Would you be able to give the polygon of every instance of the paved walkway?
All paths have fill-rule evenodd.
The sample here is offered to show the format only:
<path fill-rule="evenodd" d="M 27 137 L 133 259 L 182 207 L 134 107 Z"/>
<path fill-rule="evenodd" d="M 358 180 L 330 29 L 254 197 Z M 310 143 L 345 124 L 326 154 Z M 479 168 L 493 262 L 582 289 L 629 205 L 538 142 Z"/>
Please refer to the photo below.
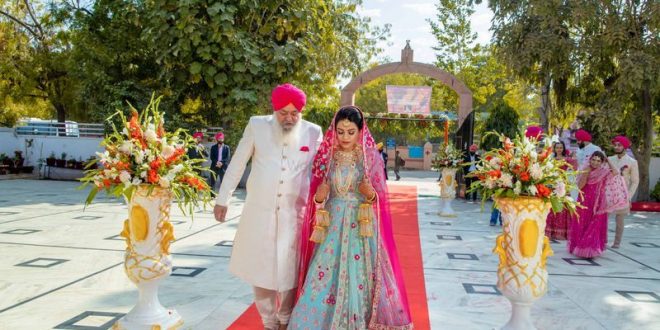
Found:
<path fill-rule="evenodd" d="M 103 198 L 83 212 L 82 205 L 86 192 L 78 190 L 75 182 L 24 180 L 0 181 L 0 329 L 108 329 L 114 320 L 130 310 L 138 295 L 124 274 L 122 266 L 124 243 L 118 236 L 127 213 L 125 205 L 118 200 Z M 538 329 L 660 329 L 660 214 L 636 213 L 628 217 L 622 249 L 609 250 L 601 257 L 593 260 L 577 259 L 566 253 L 564 241 L 552 243 L 556 254 L 548 260 L 549 293 L 534 305 L 532 312 Z M 458 218 L 442 218 L 438 216 L 439 202 L 436 182 L 437 172 L 404 172 L 402 180 L 391 184 L 417 186 L 420 230 L 429 312 L 433 329 L 495 329 L 506 323 L 510 310 L 509 302 L 494 288 L 498 259 L 491 251 L 500 227 L 488 227 L 490 204 L 482 211 L 479 205 L 455 201 L 454 208 L 460 213 Z M 173 207 L 172 219 L 178 240 L 173 244 L 175 271 L 161 286 L 160 299 L 165 306 L 176 308 L 186 321 L 185 329 L 226 329 L 251 303 L 251 289 L 227 272 L 232 241 L 242 206 L 240 195 L 229 211 L 230 221 L 222 225 L 215 222 L 210 211 L 199 211 L 192 222 Z"/>

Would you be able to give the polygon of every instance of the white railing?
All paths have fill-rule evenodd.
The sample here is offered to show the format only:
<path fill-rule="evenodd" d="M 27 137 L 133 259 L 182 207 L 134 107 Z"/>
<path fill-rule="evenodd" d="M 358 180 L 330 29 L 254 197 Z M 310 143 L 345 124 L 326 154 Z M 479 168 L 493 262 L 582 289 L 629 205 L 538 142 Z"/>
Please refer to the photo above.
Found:
<path fill-rule="evenodd" d="M 70 137 L 91 137 L 95 138 L 104 137 L 105 131 L 103 124 L 91 123 L 85 123 L 67 122 L 63 123 L 59 122 L 51 122 L 45 121 L 35 122 L 30 121 L 26 122 L 23 122 L 14 128 L 16 135 L 23 136 L 47 136 Z"/>

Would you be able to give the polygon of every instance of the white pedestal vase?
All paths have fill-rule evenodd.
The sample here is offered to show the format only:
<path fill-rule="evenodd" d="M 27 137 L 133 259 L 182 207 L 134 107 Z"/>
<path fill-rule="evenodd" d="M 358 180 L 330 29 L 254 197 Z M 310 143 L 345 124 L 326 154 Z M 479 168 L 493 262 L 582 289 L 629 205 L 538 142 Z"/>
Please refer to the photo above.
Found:
<path fill-rule="evenodd" d="M 497 205 L 502 214 L 503 224 L 503 232 L 496 238 L 496 245 L 493 252 L 499 254 L 498 278 L 497 287 L 512 304 L 512 314 L 510 320 L 502 329 L 528 330 L 535 329 L 530 313 L 533 302 L 544 295 L 547 290 L 547 279 L 546 258 L 554 253 L 545 234 L 546 219 L 550 209 L 550 204 L 534 197 L 520 197 L 515 199 L 509 198 L 497 198 Z"/>
<path fill-rule="evenodd" d="M 455 179 L 457 170 L 457 168 L 446 167 L 441 169 L 442 177 L 440 184 L 440 194 L 442 201 L 442 208 L 439 216 L 448 217 L 457 217 L 456 212 L 451 208 L 451 203 L 455 198 L 456 194 L 456 190 L 457 184 Z"/>
<path fill-rule="evenodd" d="M 149 186 L 139 186 L 129 202 L 129 219 L 125 220 L 121 236 L 126 239 L 127 247 L 125 257 L 124 268 L 128 277 L 138 287 L 139 293 L 138 302 L 134 308 L 114 325 L 112 329 L 140 330 L 163 329 L 176 329 L 183 324 L 183 320 L 175 310 L 163 307 L 158 298 L 158 287 L 161 281 L 170 275 L 172 267 L 172 259 L 169 253 L 169 245 L 174 240 L 172 224 L 168 221 L 172 197 L 170 191 L 160 188 L 156 188 L 147 196 Z"/>

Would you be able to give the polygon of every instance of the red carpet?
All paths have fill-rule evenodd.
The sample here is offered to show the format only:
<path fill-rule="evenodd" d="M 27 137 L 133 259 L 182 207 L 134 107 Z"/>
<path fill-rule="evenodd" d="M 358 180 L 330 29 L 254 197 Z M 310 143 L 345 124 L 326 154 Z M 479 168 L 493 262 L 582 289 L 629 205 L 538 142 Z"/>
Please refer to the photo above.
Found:
<path fill-rule="evenodd" d="M 415 186 L 389 186 L 390 192 L 391 210 L 393 214 L 395 236 L 400 262 L 402 268 L 415 329 L 423 330 L 430 329 L 430 325 L 423 269 L 421 245 L 419 234 L 417 208 L 417 192 Z M 230 330 L 262 329 L 260 317 L 255 306 L 251 305 L 229 328 Z"/>
<path fill-rule="evenodd" d="M 660 203 L 658 202 L 633 202 L 631 207 L 631 211 L 636 211 L 655 212 L 660 212 Z"/>

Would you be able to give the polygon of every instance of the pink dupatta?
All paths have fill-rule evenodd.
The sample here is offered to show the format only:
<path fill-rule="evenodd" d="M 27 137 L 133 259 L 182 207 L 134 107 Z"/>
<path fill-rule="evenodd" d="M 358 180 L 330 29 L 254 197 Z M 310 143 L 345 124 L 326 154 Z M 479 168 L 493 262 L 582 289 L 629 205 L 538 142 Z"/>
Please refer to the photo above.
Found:
<path fill-rule="evenodd" d="M 377 240 L 377 258 L 375 273 L 375 288 L 372 313 L 369 329 L 411 329 L 412 325 L 408 300 L 394 240 L 387 185 L 384 176 L 382 157 L 370 132 L 362 112 L 359 108 L 352 106 L 359 111 L 362 116 L 364 123 L 359 142 L 362 148 L 362 156 L 365 171 L 378 196 L 373 205 L 376 223 L 375 228 L 375 236 Z M 306 211 L 301 229 L 298 283 L 298 289 L 297 298 L 301 295 L 310 262 L 316 245 L 310 239 L 313 229 L 317 207 L 313 199 L 320 184 L 325 180 L 334 152 L 336 139 L 334 121 L 334 117 L 314 158 L 312 166 L 312 175 Z"/>
<path fill-rule="evenodd" d="M 608 165 L 604 165 L 597 169 L 593 169 L 588 173 L 581 173 L 578 178 L 578 182 L 583 176 L 588 175 L 586 184 L 591 185 L 597 185 L 595 191 L 595 202 L 593 210 L 593 215 L 598 215 L 608 213 L 629 207 L 629 196 L 626 184 L 624 178 L 620 175 L 614 175 L 611 171 Z M 585 171 L 588 169 L 589 163 L 581 170 Z"/>

